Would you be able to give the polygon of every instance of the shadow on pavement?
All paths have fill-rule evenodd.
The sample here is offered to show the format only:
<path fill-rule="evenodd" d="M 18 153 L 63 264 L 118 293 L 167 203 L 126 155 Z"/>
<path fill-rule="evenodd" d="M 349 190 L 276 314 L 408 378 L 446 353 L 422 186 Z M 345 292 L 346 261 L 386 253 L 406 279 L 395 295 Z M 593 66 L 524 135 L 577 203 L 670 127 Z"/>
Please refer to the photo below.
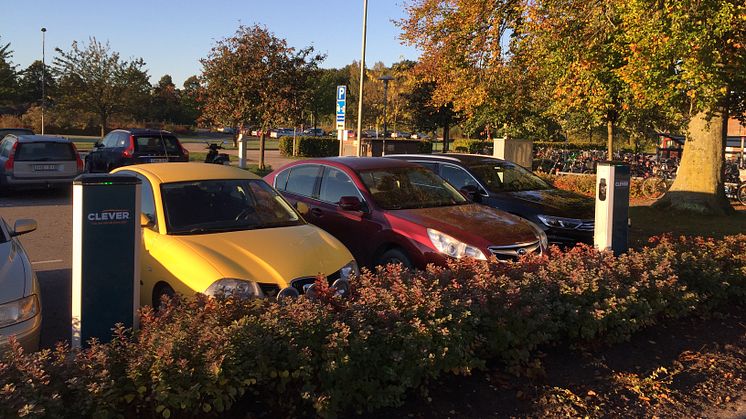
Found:
<path fill-rule="evenodd" d="M 40 339 L 40 348 L 53 348 L 56 343 L 64 340 L 69 341 L 71 330 L 71 269 L 57 269 L 59 270 L 38 271 L 37 274 L 41 290 L 42 308 L 42 327 Z"/>
<path fill-rule="evenodd" d="M 63 205 L 70 205 L 72 202 L 72 185 L 60 188 L 44 189 L 8 190 L 0 190 L 0 208 L 8 208 L 26 206 L 40 206 Z"/>

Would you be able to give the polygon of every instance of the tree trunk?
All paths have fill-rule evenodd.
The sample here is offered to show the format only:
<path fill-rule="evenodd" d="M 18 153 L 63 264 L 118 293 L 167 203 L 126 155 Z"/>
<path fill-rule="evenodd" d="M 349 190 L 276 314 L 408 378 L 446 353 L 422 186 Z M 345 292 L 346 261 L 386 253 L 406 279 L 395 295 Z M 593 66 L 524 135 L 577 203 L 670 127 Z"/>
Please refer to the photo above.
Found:
<path fill-rule="evenodd" d="M 107 125 L 108 119 L 107 115 L 101 113 L 100 118 L 100 135 L 102 139 L 105 135 L 105 130 Z"/>
<path fill-rule="evenodd" d="M 614 127 L 614 122 L 611 118 L 607 118 L 607 157 L 609 161 L 613 161 L 613 149 Z"/>
<path fill-rule="evenodd" d="M 265 167 L 265 147 L 266 133 L 266 129 L 262 129 L 262 132 L 260 137 L 259 148 L 259 169 L 264 171 Z"/>
<path fill-rule="evenodd" d="M 724 144 L 727 127 L 727 112 L 720 109 L 708 122 L 706 112 L 700 112 L 691 119 L 688 126 L 688 133 L 676 179 L 668 192 L 653 205 L 657 208 L 678 210 L 691 213 L 713 215 L 725 215 L 735 213 L 726 197 L 724 191 L 723 169 L 724 165 Z"/>
<path fill-rule="evenodd" d="M 448 144 L 449 145 L 450 126 L 447 122 L 444 126 L 443 133 L 443 153 L 447 153 L 449 150 Z"/>

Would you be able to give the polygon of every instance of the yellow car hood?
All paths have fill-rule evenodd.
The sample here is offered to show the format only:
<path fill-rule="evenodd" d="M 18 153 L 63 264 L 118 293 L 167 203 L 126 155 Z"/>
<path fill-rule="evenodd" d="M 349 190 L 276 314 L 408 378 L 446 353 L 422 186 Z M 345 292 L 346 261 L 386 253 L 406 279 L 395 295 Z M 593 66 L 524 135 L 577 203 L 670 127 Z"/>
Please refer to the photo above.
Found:
<path fill-rule="evenodd" d="M 209 264 L 224 278 L 246 279 L 264 283 L 276 283 L 282 288 L 288 285 L 293 279 L 321 274 L 331 275 L 353 259 L 347 248 L 331 235 L 312 225 L 295 226 L 197 235 L 170 236 L 176 241 L 190 248 L 196 256 L 203 258 Z"/>

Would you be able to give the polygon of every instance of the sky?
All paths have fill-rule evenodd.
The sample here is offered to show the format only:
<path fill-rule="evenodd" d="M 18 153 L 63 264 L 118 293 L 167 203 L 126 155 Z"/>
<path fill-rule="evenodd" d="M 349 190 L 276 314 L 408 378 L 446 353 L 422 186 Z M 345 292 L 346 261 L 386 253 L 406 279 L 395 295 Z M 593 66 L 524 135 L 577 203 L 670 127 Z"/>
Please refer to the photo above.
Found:
<path fill-rule="evenodd" d="M 201 72 L 200 58 L 205 58 L 216 41 L 233 35 L 240 24 L 247 25 L 259 24 L 265 26 L 278 37 L 286 39 L 289 45 L 298 48 L 311 46 L 328 56 L 321 67 L 339 68 L 361 58 L 363 0 L 149 0 L 112 1 L 108 0 L 0 0 L 0 45 L 10 44 L 13 55 L 11 60 L 21 70 L 42 57 L 42 27 L 46 27 L 45 40 L 45 60 L 49 65 L 56 54 L 55 47 L 68 52 L 73 41 L 87 43 L 90 37 L 106 43 L 124 59 L 143 58 L 153 85 L 165 74 L 170 74 L 179 88 L 185 79 Z M 369 0 L 368 11 L 366 66 L 370 67 L 379 60 L 388 66 L 402 59 L 416 59 L 419 54 L 414 48 L 400 45 L 398 28 L 392 21 L 404 17 L 403 0 Z"/>

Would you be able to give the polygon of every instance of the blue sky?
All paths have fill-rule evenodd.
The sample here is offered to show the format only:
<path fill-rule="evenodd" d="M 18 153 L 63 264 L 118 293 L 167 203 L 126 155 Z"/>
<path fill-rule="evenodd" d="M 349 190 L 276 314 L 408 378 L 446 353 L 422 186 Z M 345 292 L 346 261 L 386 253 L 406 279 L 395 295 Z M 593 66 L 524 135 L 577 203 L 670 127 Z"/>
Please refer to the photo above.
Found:
<path fill-rule="evenodd" d="M 262 24 L 294 47 L 313 46 L 316 50 L 328 54 L 322 67 L 340 67 L 360 59 L 363 0 L 357 0 L 149 0 L 112 1 L 108 0 L 2 0 L 0 15 L 0 43 L 11 43 L 12 61 L 22 69 L 41 57 L 41 27 L 46 27 L 46 61 L 50 63 L 57 47 L 67 51 L 74 40 L 87 42 L 89 37 L 109 42 L 112 50 L 117 51 L 125 58 L 143 57 L 152 84 L 165 74 L 170 74 L 179 88 L 187 77 L 200 73 L 199 59 L 205 57 L 216 41 L 232 35 L 240 24 L 249 25 Z M 419 53 L 414 48 L 402 46 L 398 40 L 399 30 L 391 21 L 403 17 L 403 0 L 369 0 L 366 63 L 370 66 L 379 60 L 389 65 L 403 58 L 416 59 Z"/>

